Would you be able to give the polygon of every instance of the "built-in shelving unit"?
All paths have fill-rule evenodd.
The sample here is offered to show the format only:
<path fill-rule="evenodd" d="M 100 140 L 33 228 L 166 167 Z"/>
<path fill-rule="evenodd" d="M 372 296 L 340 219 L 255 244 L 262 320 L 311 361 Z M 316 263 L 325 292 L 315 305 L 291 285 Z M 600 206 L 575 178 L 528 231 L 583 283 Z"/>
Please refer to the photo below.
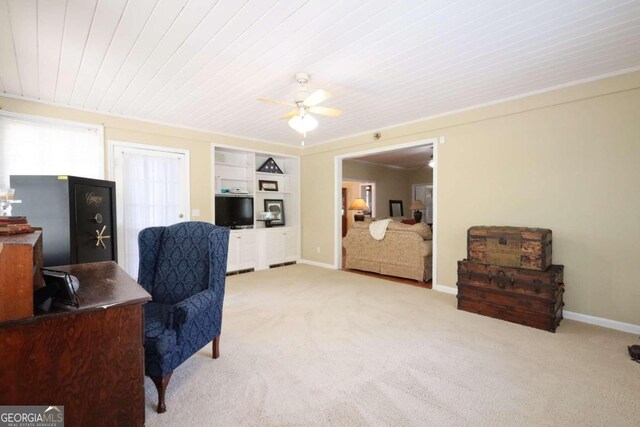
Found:
<path fill-rule="evenodd" d="M 228 147 L 212 145 L 212 191 L 214 196 L 224 195 L 229 196 L 240 195 L 254 197 L 254 221 L 252 229 L 232 230 L 230 240 L 227 271 L 253 270 L 267 269 L 274 265 L 300 260 L 300 157 L 236 149 Z M 265 211 L 265 200 L 283 200 L 285 226 L 266 227 L 266 221 L 260 221 L 261 213 Z M 257 171 L 269 158 L 273 158 L 283 173 L 266 173 Z M 260 181 L 276 181 L 277 191 L 260 190 Z M 215 197 L 213 197 L 213 216 L 215 220 Z"/>
<path fill-rule="evenodd" d="M 255 172 L 255 180 L 256 195 L 254 204 L 257 214 L 264 212 L 264 201 L 271 199 L 282 199 L 284 204 L 285 226 L 292 227 L 299 227 L 300 223 L 299 170 L 299 158 L 263 153 L 256 153 L 255 158 L 255 169 L 259 169 L 269 158 L 272 158 L 283 172 L 282 174 L 273 173 Z M 278 191 L 268 191 L 260 190 L 260 181 L 274 181 L 277 183 Z M 256 221 L 256 228 L 265 228 L 265 221 Z M 258 219 L 259 215 L 255 217 Z"/>
<path fill-rule="evenodd" d="M 214 147 L 212 149 L 214 161 L 214 190 L 216 195 L 223 194 L 222 190 L 225 189 L 233 192 L 253 195 L 255 189 L 254 184 L 255 178 L 254 174 L 255 156 L 253 153 L 244 151 L 226 148 Z"/>

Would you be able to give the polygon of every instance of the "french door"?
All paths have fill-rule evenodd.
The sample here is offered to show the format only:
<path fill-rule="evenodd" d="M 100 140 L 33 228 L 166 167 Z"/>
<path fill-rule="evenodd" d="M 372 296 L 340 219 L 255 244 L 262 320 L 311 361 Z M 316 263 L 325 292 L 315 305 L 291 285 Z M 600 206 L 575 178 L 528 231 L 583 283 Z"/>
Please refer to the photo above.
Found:
<path fill-rule="evenodd" d="M 139 257 L 138 246 L 138 234 L 143 228 L 154 226 L 165 226 L 188 220 L 189 216 L 189 164 L 188 151 L 173 150 L 169 148 L 147 146 L 135 144 L 111 142 L 112 176 L 116 183 L 117 227 L 119 245 L 118 246 L 120 264 L 132 277 L 137 278 Z"/>
<path fill-rule="evenodd" d="M 425 208 L 421 210 L 423 214 L 423 221 L 428 224 L 433 224 L 433 184 L 413 184 L 412 188 L 413 192 L 413 200 L 420 200 L 424 204 Z"/>

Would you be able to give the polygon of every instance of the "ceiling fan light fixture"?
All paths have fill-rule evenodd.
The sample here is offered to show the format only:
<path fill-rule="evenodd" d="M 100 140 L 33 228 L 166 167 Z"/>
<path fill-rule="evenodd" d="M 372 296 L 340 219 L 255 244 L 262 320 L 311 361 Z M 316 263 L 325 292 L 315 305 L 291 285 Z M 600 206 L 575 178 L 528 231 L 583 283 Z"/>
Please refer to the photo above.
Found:
<path fill-rule="evenodd" d="M 312 116 L 308 114 L 300 114 L 291 118 L 288 122 L 289 126 L 293 129 L 302 134 L 315 129 L 318 125 L 318 121 Z"/>
<path fill-rule="evenodd" d="M 428 165 L 430 168 L 434 168 L 435 162 L 433 157 L 432 155 L 429 161 L 428 160 Z"/>
<path fill-rule="evenodd" d="M 309 81 L 309 73 L 297 73 L 295 79 L 299 86 L 295 96 L 295 103 L 264 98 L 259 98 L 258 101 L 286 105 L 296 106 L 294 109 L 280 118 L 286 120 L 291 128 L 303 135 L 302 146 L 305 144 L 306 133 L 313 130 L 318 126 L 318 122 L 316 118 L 308 114 L 310 112 L 324 116 L 337 117 L 341 115 L 343 111 L 335 108 L 321 106 L 317 105 L 332 97 L 331 93 L 322 89 L 318 89 L 310 94 L 306 86 Z"/>

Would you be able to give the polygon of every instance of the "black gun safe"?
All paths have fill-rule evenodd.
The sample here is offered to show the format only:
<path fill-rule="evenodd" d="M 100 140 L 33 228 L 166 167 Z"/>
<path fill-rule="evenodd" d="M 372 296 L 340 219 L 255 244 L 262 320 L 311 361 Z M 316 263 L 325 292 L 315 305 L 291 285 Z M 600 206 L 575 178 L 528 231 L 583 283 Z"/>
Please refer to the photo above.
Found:
<path fill-rule="evenodd" d="M 23 202 L 13 205 L 13 215 L 26 216 L 30 224 L 35 227 L 41 227 L 43 231 L 44 266 L 51 266 L 117 260 L 115 182 L 70 176 L 30 176 L 14 175 L 10 177 L 10 187 L 15 189 L 15 199 Z"/>

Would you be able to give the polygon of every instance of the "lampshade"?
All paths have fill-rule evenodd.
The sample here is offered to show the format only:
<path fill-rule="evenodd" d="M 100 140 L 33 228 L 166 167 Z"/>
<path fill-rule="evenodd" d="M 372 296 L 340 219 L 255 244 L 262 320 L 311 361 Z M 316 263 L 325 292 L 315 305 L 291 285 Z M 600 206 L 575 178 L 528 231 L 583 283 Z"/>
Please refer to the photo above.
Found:
<path fill-rule="evenodd" d="M 409 209 L 414 210 L 418 210 L 425 209 L 425 206 L 422 201 L 418 200 L 414 200 L 412 204 L 410 205 Z"/>
<path fill-rule="evenodd" d="M 363 199 L 359 198 L 356 198 L 348 209 L 349 210 L 368 210 L 369 208 Z"/>
<path fill-rule="evenodd" d="M 432 155 L 429 161 L 428 160 L 428 165 L 430 168 L 434 168 L 434 166 L 435 162 L 433 157 Z"/>
<path fill-rule="evenodd" d="M 316 128 L 319 122 L 312 116 L 308 114 L 304 114 L 302 115 L 298 114 L 290 119 L 288 122 L 289 126 L 298 132 L 302 134 L 307 132 Z"/>

